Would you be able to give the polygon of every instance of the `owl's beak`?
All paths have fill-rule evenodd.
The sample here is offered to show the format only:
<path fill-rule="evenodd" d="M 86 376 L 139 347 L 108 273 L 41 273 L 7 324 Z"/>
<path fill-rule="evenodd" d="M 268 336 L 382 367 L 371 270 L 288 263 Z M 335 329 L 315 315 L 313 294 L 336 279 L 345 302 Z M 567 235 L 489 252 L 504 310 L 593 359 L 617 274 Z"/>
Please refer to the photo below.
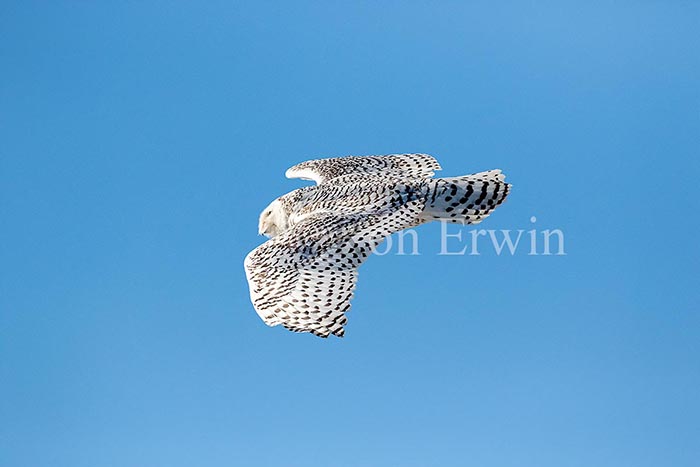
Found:
<path fill-rule="evenodd" d="M 259 226 L 259 234 L 269 238 L 274 237 L 275 227 L 273 223 L 269 222 L 269 218 L 265 219 L 261 219 Z"/>

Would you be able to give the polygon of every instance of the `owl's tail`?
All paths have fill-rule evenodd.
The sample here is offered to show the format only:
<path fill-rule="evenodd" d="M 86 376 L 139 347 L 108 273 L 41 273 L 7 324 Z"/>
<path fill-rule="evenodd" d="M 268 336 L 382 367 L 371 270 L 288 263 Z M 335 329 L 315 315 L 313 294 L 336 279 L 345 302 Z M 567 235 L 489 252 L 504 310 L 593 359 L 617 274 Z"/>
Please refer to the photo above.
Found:
<path fill-rule="evenodd" d="M 436 220 L 467 224 L 477 224 L 490 215 L 493 210 L 504 201 L 509 193 L 511 186 L 505 182 L 505 177 L 500 170 L 493 170 L 460 177 L 435 179 L 429 182 L 426 202 L 424 210 L 420 217 L 425 222 Z"/>

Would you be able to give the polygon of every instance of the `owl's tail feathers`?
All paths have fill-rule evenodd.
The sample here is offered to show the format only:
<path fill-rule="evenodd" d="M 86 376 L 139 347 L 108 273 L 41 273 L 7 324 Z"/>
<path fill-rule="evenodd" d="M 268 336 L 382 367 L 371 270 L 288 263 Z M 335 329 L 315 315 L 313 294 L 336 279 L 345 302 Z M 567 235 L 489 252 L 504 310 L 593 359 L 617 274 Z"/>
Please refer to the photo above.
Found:
<path fill-rule="evenodd" d="M 442 178 L 431 181 L 424 210 L 420 217 L 425 221 L 439 220 L 465 224 L 477 224 L 490 215 L 493 210 L 505 200 L 511 189 L 511 185 L 505 182 L 505 177 L 500 170 L 492 170 L 484 172 L 453 178 Z"/>

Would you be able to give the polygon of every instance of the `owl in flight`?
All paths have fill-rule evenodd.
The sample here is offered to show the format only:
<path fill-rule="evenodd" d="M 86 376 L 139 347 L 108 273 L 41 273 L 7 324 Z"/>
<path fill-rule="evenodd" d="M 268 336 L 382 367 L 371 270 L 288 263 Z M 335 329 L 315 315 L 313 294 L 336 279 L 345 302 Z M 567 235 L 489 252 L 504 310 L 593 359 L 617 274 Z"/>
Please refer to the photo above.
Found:
<path fill-rule="evenodd" d="M 258 232 L 271 238 L 249 253 L 244 263 L 252 304 L 259 315 L 268 326 L 282 325 L 293 332 L 307 332 L 325 338 L 332 334 L 342 338 L 358 273 L 358 268 L 385 238 L 395 232 L 435 220 L 466 224 L 478 224 L 506 199 L 510 189 L 500 169 L 450 178 L 431 178 L 441 167 L 433 157 L 422 153 L 378 156 L 355 156 L 321 159 L 303 162 L 287 170 L 286 177 L 316 181 L 316 185 L 297 189 L 274 200 L 260 215 Z"/>

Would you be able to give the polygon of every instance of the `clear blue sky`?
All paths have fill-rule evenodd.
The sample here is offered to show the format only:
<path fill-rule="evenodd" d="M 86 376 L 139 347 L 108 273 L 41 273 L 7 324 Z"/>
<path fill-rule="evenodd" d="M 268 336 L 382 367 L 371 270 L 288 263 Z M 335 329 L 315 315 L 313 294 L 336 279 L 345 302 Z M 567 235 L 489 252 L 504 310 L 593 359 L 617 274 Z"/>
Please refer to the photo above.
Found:
<path fill-rule="evenodd" d="M 120 2 L 4 2 L 0 7 L 0 218 L 0 466 L 205 466 L 629 466 L 694 466 L 700 456 L 700 339 L 698 183 L 700 135 L 700 9 L 697 2 L 382 2 Z M 435 154 L 449 176 L 502 167 L 515 187 L 510 198 L 483 226 L 488 229 L 528 229 L 533 215 L 539 228 L 561 228 L 566 234 L 566 256 L 437 256 L 440 225 L 421 226 L 422 255 L 373 257 L 363 266 L 346 338 L 325 340 L 265 327 L 250 305 L 241 261 L 263 239 L 256 234 L 258 212 L 272 199 L 303 184 L 283 178 L 286 167 L 313 157 L 410 151 Z"/>

